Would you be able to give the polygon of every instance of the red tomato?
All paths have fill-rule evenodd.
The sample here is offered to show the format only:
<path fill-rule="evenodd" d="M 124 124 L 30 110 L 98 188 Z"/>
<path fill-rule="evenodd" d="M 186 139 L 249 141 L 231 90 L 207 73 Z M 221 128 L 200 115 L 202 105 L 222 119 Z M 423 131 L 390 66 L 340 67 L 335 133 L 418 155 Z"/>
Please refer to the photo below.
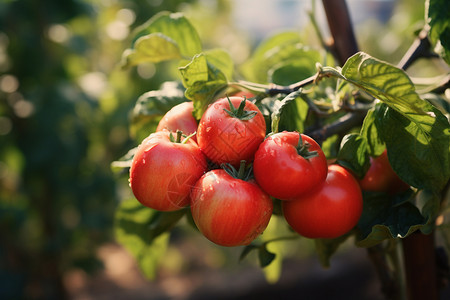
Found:
<path fill-rule="evenodd" d="M 407 190 L 409 186 L 399 178 L 392 168 L 389 162 L 386 149 L 380 156 L 370 158 L 371 165 L 369 169 L 362 180 L 359 181 L 362 190 L 367 191 L 385 192 L 389 194 L 395 194 Z"/>
<path fill-rule="evenodd" d="M 170 141 L 168 130 L 151 134 L 139 145 L 132 162 L 130 170 L 130 186 L 137 200 L 144 205 L 157 210 L 164 211 L 172 211 L 177 210 L 189 205 L 189 197 L 191 188 L 196 182 L 206 171 L 207 166 L 205 157 L 194 141 L 190 139 L 184 144 Z"/>
<path fill-rule="evenodd" d="M 200 121 L 197 134 L 198 145 L 209 159 L 216 164 L 229 163 L 237 167 L 242 159 L 248 162 L 253 161 L 253 156 L 259 145 L 264 140 L 266 129 L 265 121 L 262 114 L 254 104 L 246 100 L 242 97 L 231 97 L 220 99 L 216 102 L 210 105 L 203 115 Z M 242 103 L 246 104 L 244 108 L 235 109 Z M 230 107 L 229 101 L 231 101 L 233 107 Z"/>
<path fill-rule="evenodd" d="M 157 127 L 156 131 L 161 131 L 165 129 L 169 131 L 175 132 L 180 129 L 185 135 L 189 135 L 197 131 L 198 124 L 192 113 L 193 111 L 193 102 L 184 102 L 171 108 L 163 117 L 160 121 Z"/>
<path fill-rule="evenodd" d="M 251 181 L 246 181 L 232 177 L 225 171 L 221 169 L 216 169 L 209 172 L 202 176 L 193 189 L 191 193 L 191 208 L 192 216 L 198 228 L 206 238 L 219 245 L 226 246 L 232 246 L 247 245 L 265 230 L 271 217 L 273 209 L 273 204 L 269 196 L 260 189 L 257 184 Z"/>
<path fill-rule="evenodd" d="M 328 174 L 326 180 L 314 190 L 292 201 L 283 201 L 282 206 L 284 216 L 290 226 L 301 235 L 310 238 L 336 238 L 350 231 L 357 223 L 362 213 L 363 204 L 361 191 L 358 182 L 349 171 L 338 165 L 330 165 L 328 168 Z"/>
<path fill-rule="evenodd" d="M 298 197 L 312 189 L 324 181 L 327 176 L 327 160 L 321 148 L 313 139 L 308 136 L 301 134 L 302 142 L 299 146 L 299 133 L 284 131 L 268 137 L 259 147 L 255 155 L 253 166 L 255 179 L 262 189 L 270 195 L 281 200 L 289 200 Z M 313 152 L 317 152 L 316 156 L 307 158 Z"/>

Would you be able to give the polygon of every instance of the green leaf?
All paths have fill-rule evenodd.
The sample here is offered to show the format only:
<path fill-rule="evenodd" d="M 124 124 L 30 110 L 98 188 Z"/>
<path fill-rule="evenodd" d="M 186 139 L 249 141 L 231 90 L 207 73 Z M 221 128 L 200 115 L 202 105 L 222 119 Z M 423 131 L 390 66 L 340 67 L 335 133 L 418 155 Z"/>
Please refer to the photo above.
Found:
<path fill-rule="evenodd" d="M 258 249 L 260 247 L 253 244 L 251 244 L 246 246 L 245 246 L 243 250 L 240 255 L 239 260 L 240 261 L 244 260 L 249 254 L 250 253 L 254 250 Z"/>
<path fill-rule="evenodd" d="M 407 200 L 411 197 L 411 191 L 397 196 L 396 200 L 384 194 L 378 193 L 368 193 L 364 195 L 364 206 L 362 215 L 357 226 L 359 233 L 355 244 L 360 247 L 371 247 L 387 239 L 399 238 L 403 238 L 424 226 L 428 222 L 422 215 L 417 207 Z"/>
<path fill-rule="evenodd" d="M 330 74 L 344 79 L 367 92 L 384 103 L 375 110 L 374 118 L 379 137 L 385 142 L 388 152 L 389 160 L 394 170 L 402 180 L 415 187 L 435 191 L 440 191 L 450 178 L 450 128 L 448 120 L 438 109 L 418 96 L 411 81 L 404 71 L 389 64 L 375 59 L 364 53 L 358 53 L 348 59 L 343 68 L 341 76 L 336 70 L 330 70 Z"/>
<path fill-rule="evenodd" d="M 140 96 L 132 112 L 131 131 L 132 136 L 139 142 L 155 131 L 159 122 L 166 112 L 167 112 L 174 106 L 187 100 L 184 95 L 184 91 L 178 82 L 165 82 L 161 87 L 161 89 L 147 92 Z"/>
<path fill-rule="evenodd" d="M 268 70 L 268 81 L 277 84 L 286 86 L 297 82 L 314 74 L 314 71 L 311 64 L 306 64 L 301 61 L 290 61 L 278 64 Z"/>
<path fill-rule="evenodd" d="M 212 65 L 219 70 L 225 75 L 228 80 L 231 80 L 233 76 L 234 68 L 234 64 L 233 60 L 228 52 L 222 49 L 212 49 L 204 52 L 208 64 Z"/>
<path fill-rule="evenodd" d="M 344 235 L 337 238 L 331 239 L 314 239 L 317 254 L 320 262 L 322 266 L 326 268 L 330 267 L 330 260 L 332 256 L 337 250 L 342 243 L 343 243 L 350 237 L 351 233 L 349 233 Z"/>
<path fill-rule="evenodd" d="M 363 125 L 360 132 L 361 137 L 365 139 L 367 143 L 367 149 L 369 156 L 376 157 L 382 154 L 386 148 L 384 142 L 380 136 L 377 128 L 376 123 L 374 109 L 368 110 L 368 112 L 364 120 Z"/>
<path fill-rule="evenodd" d="M 194 102 L 194 116 L 198 119 L 200 119 L 207 107 L 215 98 L 215 96 L 218 92 L 227 87 L 228 82 L 223 72 L 213 65 L 208 62 L 208 56 L 202 53 L 195 56 L 190 63 L 183 67 L 178 68 L 182 77 L 184 86 L 186 87 L 185 96 Z"/>
<path fill-rule="evenodd" d="M 180 50 L 175 42 L 166 36 L 159 33 L 154 33 L 144 36 L 143 36 L 136 40 L 134 47 L 134 49 L 128 49 L 124 52 L 122 60 L 122 66 L 126 68 L 148 62 L 157 63 L 163 61 L 182 58 Z"/>
<path fill-rule="evenodd" d="M 132 160 L 134 156 L 137 149 L 137 147 L 130 149 L 126 154 L 116 161 L 112 162 L 111 165 L 111 169 L 116 175 L 120 175 L 125 174 L 129 177 L 128 171 L 131 166 Z"/>
<path fill-rule="evenodd" d="M 430 31 L 429 35 L 431 39 L 434 44 L 440 44 L 441 48 L 437 50 L 447 63 L 450 64 L 450 19 L 449 15 L 450 7 L 450 2 L 447 0 L 427 0 L 425 4 L 426 10 L 427 23 L 430 27 Z"/>
<path fill-rule="evenodd" d="M 407 116 L 396 111 L 385 105 L 379 105 L 375 110 L 375 124 L 387 147 L 389 161 L 393 169 L 403 181 L 417 188 L 438 192 L 442 189 L 449 180 L 450 176 L 450 127 L 447 118 L 437 109 L 429 104 L 429 110 L 430 114 Z"/>
<path fill-rule="evenodd" d="M 410 79 L 404 71 L 392 65 L 374 58 L 363 52 L 359 52 L 348 59 L 342 69 L 342 74 L 346 80 L 370 94 L 374 97 L 382 101 L 394 109 L 408 116 L 414 117 L 416 115 L 426 115 L 429 110 L 429 106 L 427 102 L 421 99 L 415 91 L 415 87 Z"/>
<path fill-rule="evenodd" d="M 367 150 L 367 144 L 366 139 L 362 137 L 358 134 L 347 134 L 342 140 L 340 150 L 337 157 L 337 163 L 350 170 L 359 178 L 363 178 L 370 166 L 370 159 Z"/>
<path fill-rule="evenodd" d="M 135 199 L 130 199 L 121 203 L 116 212 L 115 219 L 115 234 L 117 241 L 123 245 L 133 256 L 146 277 L 150 279 L 155 277 L 159 261 L 163 256 L 167 247 L 169 239 L 169 231 L 180 219 L 184 214 L 184 210 L 169 213 L 156 211 L 142 205 Z"/>
<path fill-rule="evenodd" d="M 265 56 L 267 52 L 281 45 L 296 44 L 301 42 L 300 36 L 298 32 L 290 31 L 282 32 L 269 37 L 265 40 L 256 48 L 254 52 L 253 57 L 257 58 L 261 58 Z"/>
<path fill-rule="evenodd" d="M 282 125 L 284 131 L 285 130 L 303 132 L 303 122 L 306 117 L 306 115 L 308 108 L 304 101 L 299 98 L 299 95 L 303 92 L 300 90 L 291 93 L 285 97 L 280 101 L 277 100 L 273 102 L 272 112 L 271 117 L 271 128 L 273 133 L 279 132 L 279 125 Z M 298 101 L 301 104 L 297 104 Z"/>
<path fill-rule="evenodd" d="M 268 83 L 274 78 L 278 80 L 281 78 L 275 73 L 280 72 L 284 72 L 289 70 L 289 65 L 293 65 L 297 70 L 301 69 L 301 73 L 296 74 L 290 81 L 295 82 L 309 76 L 314 74 L 316 71 L 315 63 L 322 60 L 321 56 L 318 51 L 307 47 L 301 44 L 299 34 L 291 32 L 287 32 L 271 37 L 257 48 L 252 56 L 242 67 L 242 73 L 248 80 L 261 83 Z"/>
<path fill-rule="evenodd" d="M 263 268 L 267 266 L 272 263 L 276 256 L 275 254 L 267 250 L 266 244 L 262 244 L 264 245 L 261 247 L 259 247 L 258 255 L 260 266 Z"/>
<path fill-rule="evenodd" d="M 165 36 L 177 45 L 180 53 L 183 57 L 190 58 L 202 51 L 201 41 L 196 30 L 186 17 L 181 13 L 171 13 L 164 11 L 154 16 L 144 24 L 138 27 L 133 34 L 133 43 L 135 44 L 140 37 L 155 33 L 159 33 Z"/>
<path fill-rule="evenodd" d="M 419 229 L 425 234 L 430 234 L 434 230 L 436 217 L 441 213 L 441 203 L 449 202 L 441 198 L 441 195 L 442 194 L 427 190 L 420 190 L 416 198 L 417 205 L 421 210 L 422 215 L 426 218 L 427 222 L 424 226 Z"/>

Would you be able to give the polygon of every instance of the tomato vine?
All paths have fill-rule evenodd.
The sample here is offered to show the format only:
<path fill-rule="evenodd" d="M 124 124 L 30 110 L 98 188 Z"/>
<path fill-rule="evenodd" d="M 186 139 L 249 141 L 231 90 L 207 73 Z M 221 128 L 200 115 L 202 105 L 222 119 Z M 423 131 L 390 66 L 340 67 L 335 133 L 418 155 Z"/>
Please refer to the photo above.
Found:
<path fill-rule="evenodd" d="M 269 38 L 258 46 L 251 58 L 241 67 L 243 78 L 237 75 L 232 57 L 222 49 L 203 49 L 198 33 L 183 14 L 163 12 L 153 17 L 136 32 L 130 48 L 124 52 L 123 61 L 126 68 L 146 62 L 176 61 L 181 65 L 178 69 L 182 84 L 149 92 L 138 100 L 134 116 L 140 123 L 136 133 L 137 141 L 154 131 L 160 119 L 173 106 L 181 102 L 193 103 L 192 116 L 201 123 L 197 135 L 199 148 L 215 166 L 192 194 L 197 208 L 203 197 L 214 199 L 218 197 L 215 193 L 206 194 L 206 184 L 214 190 L 213 181 L 228 181 L 216 166 L 229 161 L 237 165 L 241 159 L 232 155 L 246 151 L 245 142 L 252 139 L 252 134 L 260 136 L 257 146 L 263 141 L 265 126 L 266 141 L 280 131 L 294 131 L 307 135 L 320 144 L 327 158 L 333 161 L 346 171 L 361 180 L 370 168 L 371 158 L 385 152 L 393 171 L 409 187 L 398 194 L 364 191 L 364 209 L 357 208 L 348 228 L 337 234 L 316 234 L 314 230 L 321 227 L 315 224 L 311 238 L 327 238 L 316 240 L 317 251 L 324 265 L 328 265 L 330 258 L 339 246 L 352 235 L 356 246 L 368 248 L 373 260 L 386 259 L 398 262 L 398 248 L 386 252 L 383 244 L 398 245 L 401 240 L 408 241 L 418 235 L 432 235 L 436 229 L 436 219 L 444 213 L 443 195 L 448 192 L 450 173 L 450 134 L 448 100 L 430 102 L 416 90 L 416 86 L 405 70 L 420 58 L 438 58 L 448 62 L 448 41 L 441 41 L 444 51 L 438 54 L 430 48 L 445 36 L 434 25 L 443 23 L 448 33 L 450 22 L 439 19 L 437 10 L 447 7 L 444 1 L 427 1 L 429 17 L 425 28 L 397 66 L 378 59 L 358 50 L 345 3 L 341 1 L 323 1 L 334 43 L 325 43 L 316 25 L 316 30 L 326 53 L 306 47 L 295 33 L 282 33 Z M 242 238 L 233 241 L 231 233 L 220 235 L 213 230 L 219 225 L 206 220 L 196 208 L 194 219 L 208 238 L 223 245 L 245 245 L 241 259 L 254 249 L 259 250 L 261 267 L 269 265 L 278 254 L 269 252 L 266 247 L 267 243 L 283 239 L 260 240 L 248 245 L 255 237 L 248 239 L 248 233 L 242 233 Z M 227 124 L 226 118 L 235 118 L 242 122 L 250 122 L 255 116 L 260 114 L 262 135 L 255 128 L 243 127 L 237 131 L 251 134 L 239 141 L 238 136 L 227 133 L 225 138 L 225 129 L 239 126 Z M 232 97 L 234 105 L 228 96 L 243 91 L 251 93 L 252 97 L 239 103 L 238 99 Z M 126 236 L 119 224 L 118 237 L 127 246 Z M 212 122 L 214 109 L 229 116 L 219 116 L 216 123 Z M 432 88 L 436 95 L 449 84 L 444 80 L 442 86 Z M 246 159 L 250 163 L 257 147 L 253 146 Z M 133 157 L 128 156 L 119 164 L 126 167 Z M 209 203 L 208 214 L 216 214 L 216 207 Z M 389 295 L 401 298 L 407 294 L 396 291 Z M 290 216 L 292 227 L 301 226 Z M 265 172 L 257 166 L 255 177 Z M 352 180 L 354 195 L 360 192 Z M 276 205 L 281 199 L 270 193 Z M 299 206 L 283 202 L 283 208 Z M 245 105 L 252 106 L 251 111 L 244 111 Z M 380 269 L 380 274 L 387 274 L 390 270 Z M 316 182 L 316 186 L 322 186 L 322 181 Z M 173 226 L 179 221 L 173 217 Z M 119 222 L 124 215 L 118 213 Z M 389 279 L 385 284 L 393 284 Z"/>

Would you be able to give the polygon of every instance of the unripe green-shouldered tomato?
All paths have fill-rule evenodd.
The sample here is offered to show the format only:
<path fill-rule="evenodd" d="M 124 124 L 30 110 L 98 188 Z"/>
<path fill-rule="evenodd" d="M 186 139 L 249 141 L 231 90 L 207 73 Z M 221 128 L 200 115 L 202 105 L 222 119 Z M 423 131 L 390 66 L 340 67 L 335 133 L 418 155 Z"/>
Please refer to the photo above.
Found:
<path fill-rule="evenodd" d="M 363 205 L 362 194 L 358 182 L 349 171 L 338 165 L 330 165 L 328 168 L 328 174 L 326 180 L 310 192 L 292 201 L 283 201 L 282 208 L 284 216 L 288 223 L 296 232 L 305 237 L 312 238 L 336 238 L 343 235 L 351 230 L 357 223 L 362 213 Z"/>
<path fill-rule="evenodd" d="M 290 132 L 284 131 L 267 137 L 259 147 L 255 155 L 253 166 L 255 179 L 262 189 L 270 195 L 281 200 L 291 200 L 304 194 L 323 182 L 327 176 L 327 160 L 320 146 L 309 136 L 295 132 Z"/>
<path fill-rule="evenodd" d="M 198 145 L 208 158 L 213 162 L 219 165 L 223 163 L 229 163 L 237 167 L 241 160 L 251 162 L 259 145 L 264 139 L 266 131 L 266 127 L 264 117 L 257 107 L 251 102 L 241 97 L 230 97 L 220 99 L 216 102 L 210 105 L 203 115 L 200 121 L 197 134 Z"/>
<path fill-rule="evenodd" d="M 190 200 L 189 196 L 192 187 L 196 182 L 206 171 L 207 166 L 205 157 L 194 141 L 189 139 L 185 144 L 171 141 L 170 134 L 167 130 L 150 134 L 138 147 L 133 159 L 130 171 L 130 186 L 137 200 L 147 207 L 162 211 L 171 211 L 178 210 L 189 205 Z"/>
<path fill-rule="evenodd" d="M 232 246 L 247 245 L 265 230 L 270 220 L 273 209 L 273 203 L 269 196 L 261 190 L 257 184 L 252 180 L 246 181 L 232 177 L 225 170 L 217 169 L 208 172 L 199 179 L 191 193 L 191 209 L 193 220 L 202 234 L 211 241 L 219 245 L 226 246 Z"/>

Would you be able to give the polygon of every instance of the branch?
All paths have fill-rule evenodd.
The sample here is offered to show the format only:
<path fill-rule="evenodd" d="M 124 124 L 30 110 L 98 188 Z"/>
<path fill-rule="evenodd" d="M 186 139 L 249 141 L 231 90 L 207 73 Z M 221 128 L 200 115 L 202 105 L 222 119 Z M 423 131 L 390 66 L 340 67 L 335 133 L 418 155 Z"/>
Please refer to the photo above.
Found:
<path fill-rule="evenodd" d="M 354 33 L 349 12 L 345 0 L 322 0 L 328 22 L 328 26 L 332 35 L 333 41 L 331 48 L 333 53 L 336 53 L 336 58 L 342 66 L 349 57 L 358 52 L 358 47 Z"/>
<path fill-rule="evenodd" d="M 305 134 L 311 137 L 320 144 L 324 141 L 329 137 L 336 134 L 340 134 L 348 132 L 351 129 L 357 126 L 361 125 L 368 111 L 356 111 L 354 112 L 350 112 L 346 114 L 340 118 L 336 121 L 332 123 L 317 129 L 305 130 Z"/>
<path fill-rule="evenodd" d="M 286 86 L 282 86 L 274 84 L 272 84 L 266 89 L 265 93 L 269 95 L 269 96 L 273 96 L 279 94 L 289 94 L 296 91 L 305 86 L 314 83 L 318 75 L 319 74 L 314 74 L 314 75 L 296 83 Z"/>
<path fill-rule="evenodd" d="M 428 26 L 422 29 L 417 38 L 416 38 L 411 46 L 398 64 L 398 67 L 404 70 L 408 69 L 412 64 L 420 58 L 424 58 L 439 57 L 436 53 L 431 50 L 431 43 L 428 37 L 429 28 Z"/>

